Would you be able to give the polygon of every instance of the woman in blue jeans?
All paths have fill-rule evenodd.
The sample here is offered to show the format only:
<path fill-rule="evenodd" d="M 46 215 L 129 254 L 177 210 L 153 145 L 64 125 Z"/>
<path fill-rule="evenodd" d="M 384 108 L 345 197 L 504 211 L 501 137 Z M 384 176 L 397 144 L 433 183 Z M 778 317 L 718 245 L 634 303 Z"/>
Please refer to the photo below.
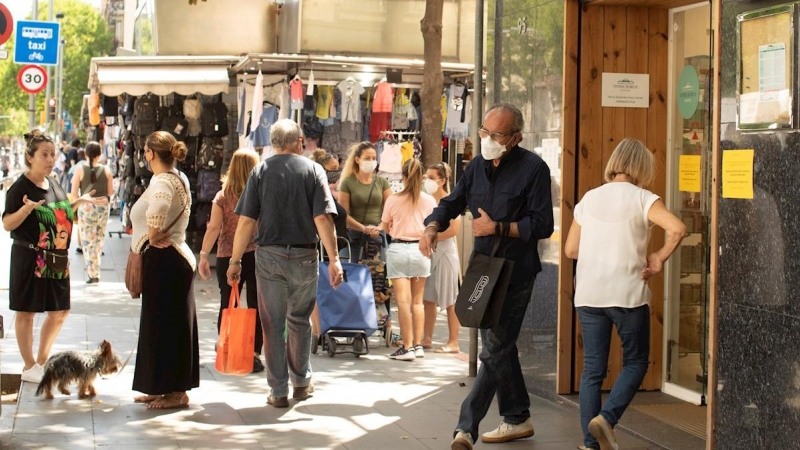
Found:
<path fill-rule="evenodd" d="M 580 320 L 584 346 L 584 366 L 580 388 L 580 413 L 585 449 L 618 450 L 613 430 L 639 388 L 648 368 L 650 340 L 649 278 L 661 272 L 664 263 L 676 249 L 685 235 L 686 227 L 677 217 L 667 210 L 663 201 L 655 194 L 643 188 L 653 181 L 655 173 L 655 158 L 642 142 L 634 139 L 623 139 L 614 151 L 605 169 L 606 184 L 586 193 L 574 210 L 574 218 L 565 246 L 566 257 L 577 259 L 575 305 Z M 623 349 L 623 368 L 604 406 L 601 400 L 601 387 L 605 378 L 613 326 L 617 327 Z M 665 245 L 655 253 L 646 254 L 652 225 L 657 225 L 666 231 Z"/>

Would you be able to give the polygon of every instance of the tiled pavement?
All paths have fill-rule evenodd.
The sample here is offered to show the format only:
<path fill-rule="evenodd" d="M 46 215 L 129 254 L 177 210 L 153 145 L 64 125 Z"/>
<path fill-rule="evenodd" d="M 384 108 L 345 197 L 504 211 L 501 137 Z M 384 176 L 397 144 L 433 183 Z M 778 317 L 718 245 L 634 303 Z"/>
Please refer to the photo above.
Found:
<path fill-rule="evenodd" d="M 198 281 L 195 285 L 201 344 L 201 388 L 190 391 L 191 407 L 183 410 L 153 411 L 131 401 L 136 393 L 131 390 L 134 360 L 119 376 L 95 383 L 99 394 L 93 401 L 58 395 L 53 401 L 34 397 L 35 386 L 23 382 L 18 405 L 4 403 L 0 417 L 0 449 L 34 448 L 49 449 L 212 449 L 448 449 L 460 404 L 472 382 L 467 376 L 466 356 L 426 354 L 426 359 L 408 363 L 387 360 L 387 350 L 374 339 L 371 353 L 358 359 L 348 355 L 313 355 L 316 391 L 308 401 L 292 404 L 290 409 L 276 409 L 266 405 L 267 387 L 264 374 L 237 377 L 221 375 L 213 369 L 218 295 L 215 283 Z M 127 297 L 122 281 L 129 237 L 106 239 L 101 286 L 84 287 L 81 256 L 73 258 L 73 307 L 53 350 L 94 348 L 103 338 L 109 340 L 124 360 L 137 338 L 139 303 Z M 475 448 L 557 450 L 573 450 L 582 442 L 576 409 L 532 396 L 532 413 L 536 434 L 533 438 L 505 444 L 477 444 Z M 0 370 L 4 373 L 20 373 L 22 367 L 13 330 L 14 315 L 7 307 L 9 236 L 4 231 L 0 235 L 0 312 L 5 318 L 6 338 L 0 341 Z M 657 448 L 622 432 L 617 435 L 622 449 Z M 490 431 L 501 420 L 494 405 L 480 431 Z M 435 342 L 441 346 L 446 329 L 445 316 L 440 315 Z M 461 349 L 467 349 L 467 330 L 462 331 Z M 113 218 L 109 229 L 120 228 Z"/>

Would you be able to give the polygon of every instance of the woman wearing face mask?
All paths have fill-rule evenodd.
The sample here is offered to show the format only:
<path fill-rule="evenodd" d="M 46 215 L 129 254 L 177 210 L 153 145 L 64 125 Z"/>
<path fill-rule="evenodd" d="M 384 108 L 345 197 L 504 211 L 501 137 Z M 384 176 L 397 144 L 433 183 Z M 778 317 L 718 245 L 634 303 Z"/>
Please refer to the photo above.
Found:
<path fill-rule="evenodd" d="M 455 239 L 460 229 L 461 216 L 451 220 L 448 229 L 438 234 L 438 245 L 431 257 L 431 274 L 426 281 L 423 299 L 425 314 L 424 334 L 421 345 L 425 349 L 432 348 L 432 340 L 438 309 L 447 310 L 448 326 L 448 341 L 445 345 L 436 349 L 435 353 L 459 353 L 458 335 L 459 331 L 459 322 L 454 308 L 458 290 L 460 264 Z M 437 203 L 450 192 L 448 183 L 451 176 L 451 170 L 448 164 L 442 162 L 432 166 L 427 170 L 423 185 L 425 191 L 433 196 Z"/>
<path fill-rule="evenodd" d="M 351 262 L 359 262 L 363 257 L 368 258 L 375 255 L 361 255 L 367 237 L 378 238 L 382 212 L 386 201 L 392 193 L 388 180 L 374 174 L 377 167 L 377 151 L 371 142 L 362 142 L 351 147 L 341 175 L 339 186 L 339 202 L 348 213 L 347 223 L 352 251 Z"/>

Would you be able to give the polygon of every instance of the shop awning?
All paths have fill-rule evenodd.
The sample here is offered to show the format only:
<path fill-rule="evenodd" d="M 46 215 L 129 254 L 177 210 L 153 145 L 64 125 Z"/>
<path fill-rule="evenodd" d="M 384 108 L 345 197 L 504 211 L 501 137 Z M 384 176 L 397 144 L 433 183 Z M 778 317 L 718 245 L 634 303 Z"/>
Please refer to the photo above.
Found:
<path fill-rule="evenodd" d="M 104 95 L 115 96 L 124 93 L 137 96 L 152 93 L 158 95 L 167 95 L 171 93 L 186 95 L 197 93 L 212 95 L 228 91 L 230 83 L 229 70 L 240 59 L 232 57 L 159 57 L 121 57 L 93 58 L 89 83 L 89 87 Z"/>

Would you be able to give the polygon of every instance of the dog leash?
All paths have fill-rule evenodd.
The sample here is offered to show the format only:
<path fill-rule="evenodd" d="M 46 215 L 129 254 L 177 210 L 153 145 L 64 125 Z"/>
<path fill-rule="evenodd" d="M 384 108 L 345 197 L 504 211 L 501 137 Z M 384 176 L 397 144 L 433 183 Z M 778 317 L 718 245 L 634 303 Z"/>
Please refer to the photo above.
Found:
<path fill-rule="evenodd" d="M 130 352 L 128 356 L 122 364 L 122 366 L 118 369 L 116 373 L 110 376 L 102 376 L 101 374 L 101 379 L 107 380 L 115 378 L 119 376 L 128 364 L 132 358 L 132 357 L 138 346 L 138 332 L 136 342 Z"/>

